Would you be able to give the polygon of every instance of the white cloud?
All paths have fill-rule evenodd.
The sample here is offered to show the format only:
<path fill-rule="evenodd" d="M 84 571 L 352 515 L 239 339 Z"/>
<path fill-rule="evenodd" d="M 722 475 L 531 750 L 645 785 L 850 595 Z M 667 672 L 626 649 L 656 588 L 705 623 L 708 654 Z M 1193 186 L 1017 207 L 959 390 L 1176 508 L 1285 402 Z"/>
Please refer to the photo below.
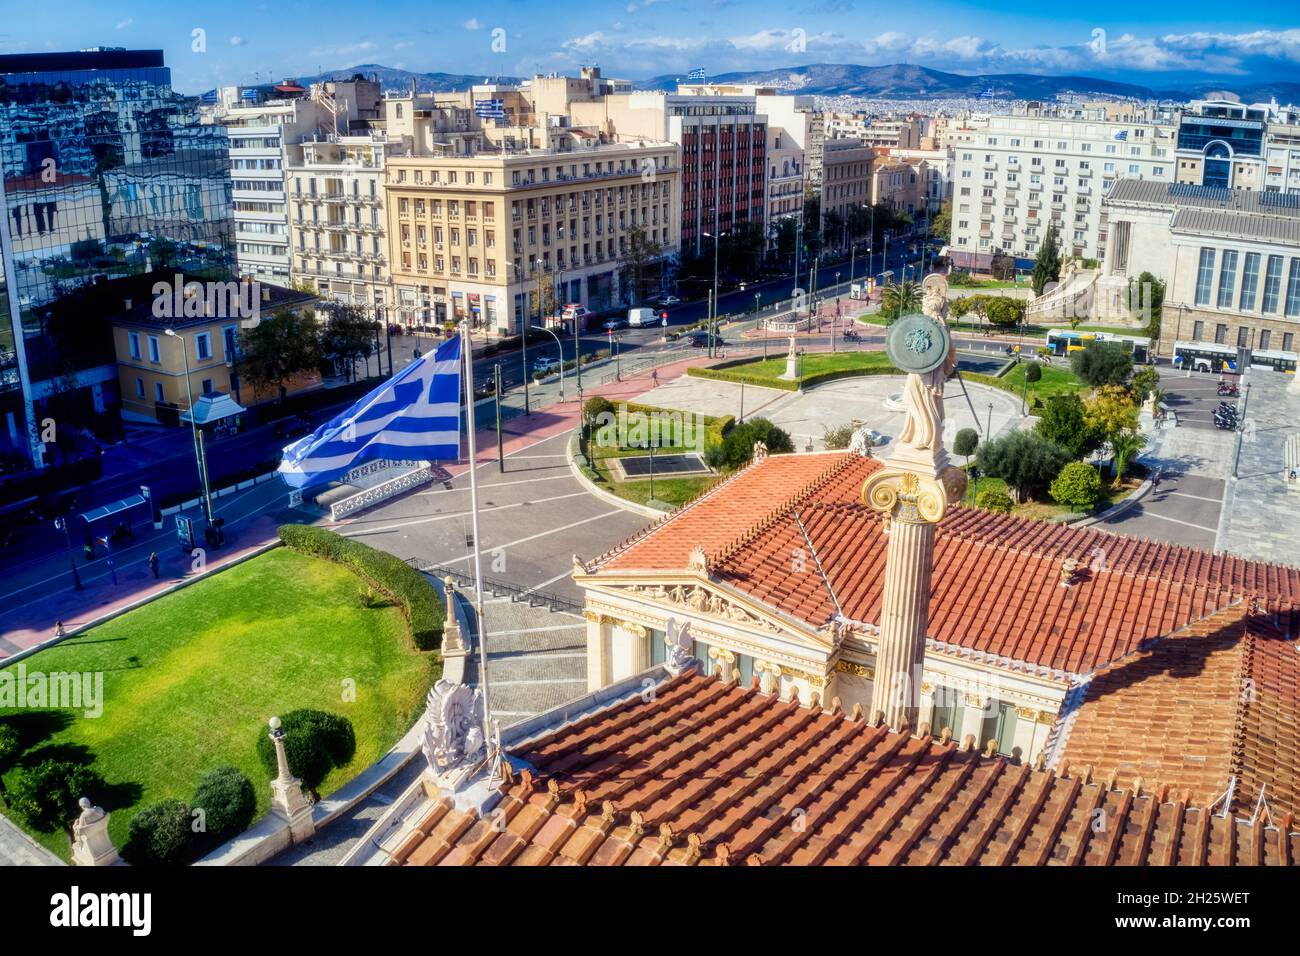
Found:
<path fill-rule="evenodd" d="M 134 23 L 134 19 L 130 16 L 125 19 L 120 21 L 115 25 L 115 29 L 119 31 L 123 30 L 130 26 Z"/>
<path fill-rule="evenodd" d="M 476 31 L 482 29 L 484 25 L 481 21 L 476 18 L 472 18 L 466 21 L 463 24 L 464 29 L 471 31 Z"/>
<path fill-rule="evenodd" d="M 239 36 L 232 36 L 228 39 L 231 46 L 239 46 L 246 45 L 245 39 Z"/>

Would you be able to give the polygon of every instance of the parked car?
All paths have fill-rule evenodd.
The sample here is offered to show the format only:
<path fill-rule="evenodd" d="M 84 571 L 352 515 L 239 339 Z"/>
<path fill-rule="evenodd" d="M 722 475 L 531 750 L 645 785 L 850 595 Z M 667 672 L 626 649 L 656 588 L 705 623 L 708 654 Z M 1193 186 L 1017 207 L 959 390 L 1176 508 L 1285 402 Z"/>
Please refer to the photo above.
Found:
<path fill-rule="evenodd" d="M 690 343 L 693 348 L 704 348 L 709 346 L 709 336 L 707 332 L 696 332 L 691 335 Z M 718 347 L 726 346 L 726 342 L 719 336 L 715 335 L 713 338 L 713 346 Z"/>
<path fill-rule="evenodd" d="M 564 306 L 562 314 L 562 318 L 564 322 L 571 322 L 575 320 L 584 321 L 587 317 L 591 315 L 591 310 L 580 304 L 572 303 Z"/>
<path fill-rule="evenodd" d="M 652 308 L 639 307 L 641 308 L 632 308 L 628 310 L 628 324 L 632 327 L 639 327 L 653 325 L 659 321 L 658 313 Z"/>

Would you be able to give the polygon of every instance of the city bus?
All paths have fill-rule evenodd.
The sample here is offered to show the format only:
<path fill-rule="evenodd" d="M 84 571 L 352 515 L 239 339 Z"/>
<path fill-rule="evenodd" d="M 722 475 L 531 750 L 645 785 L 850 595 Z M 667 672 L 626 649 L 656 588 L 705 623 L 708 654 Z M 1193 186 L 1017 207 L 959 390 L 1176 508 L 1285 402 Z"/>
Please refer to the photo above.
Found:
<path fill-rule="evenodd" d="M 1253 350 L 1250 354 L 1250 368 L 1268 369 L 1288 374 L 1296 374 L 1298 353 L 1275 350 Z"/>
<path fill-rule="evenodd" d="M 1176 369 L 1189 368 L 1196 371 L 1237 373 L 1237 349 L 1224 344 L 1196 341 L 1177 341 L 1174 346 L 1173 365 Z"/>
<path fill-rule="evenodd" d="M 1135 362 L 1141 364 L 1151 363 L 1151 343 L 1149 338 L 1141 336 L 1101 332 L 1083 332 L 1072 330 L 1050 329 L 1047 336 L 1047 348 L 1055 355 L 1069 355 L 1074 352 L 1084 349 L 1093 342 L 1125 345 L 1133 355 Z"/>

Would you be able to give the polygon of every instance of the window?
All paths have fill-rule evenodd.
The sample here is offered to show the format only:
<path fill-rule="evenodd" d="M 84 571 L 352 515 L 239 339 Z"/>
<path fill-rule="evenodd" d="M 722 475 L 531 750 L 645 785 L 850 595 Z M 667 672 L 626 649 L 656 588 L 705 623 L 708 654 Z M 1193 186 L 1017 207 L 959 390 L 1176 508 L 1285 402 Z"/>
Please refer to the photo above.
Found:
<path fill-rule="evenodd" d="M 991 741 L 996 740 L 998 744 L 997 753 L 1010 755 L 1014 741 L 1017 719 L 1016 709 L 1013 704 L 1000 701 L 993 701 L 990 708 L 993 712 L 991 716 L 986 716 L 982 724 L 980 747 Z"/>
<path fill-rule="evenodd" d="M 213 381 L 212 379 L 204 379 L 201 384 L 202 395 L 209 396 L 214 394 Z"/>
<path fill-rule="evenodd" d="M 130 354 L 131 358 L 139 360 L 142 356 L 140 344 L 139 334 L 135 332 L 128 332 Z"/>
<path fill-rule="evenodd" d="M 1291 258 L 1290 263 L 1285 309 L 1285 316 L 1290 317 L 1300 316 L 1300 258 Z"/>
<path fill-rule="evenodd" d="M 1193 341 L 1203 341 L 1204 331 L 1204 324 L 1203 320 L 1195 320 L 1193 327 Z"/>
<path fill-rule="evenodd" d="M 154 390 L 155 396 L 155 401 L 161 403 L 165 401 L 165 396 L 162 382 L 155 382 Z"/>
<path fill-rule="evenodd" d="M 1239 307 L 1243 311 L 1254 311 L 1255 305 L 1260 259 L 1260 253 L 1248 253 L 1245 258 Z"/>
<path fill-rule="evenodd" d="M 1271 336 L 1270 330 L 1260 330 L 1258 348 L 1260 350 L 1267 350 L 1269 347 Z"/>
<path fill-rule="evenodd" d="M 146 393 L 144 380 L 138 376 L 135 381 L 135 389 L 137 397 L 143 399 Z"/>
<path fill-rule="evenodd" d="M 159 339 L 155 336 L 149 336 L 148 341 L 149 361 L 156 363 L 161 363 Z"/>
<path fill-rule="evenodd" d="M 195 336 L 195 347 L 196 357 L 201 360 L 212 358 L 210 335 L 207 333 L 200 333 Z"/>
<path fill-rule="evenodd" d="M 1270 255 L 1268 260 L 1261 311 L 1265 313 L 1277 313 L 1281 284 L 1282 257 L 1278 255 Z"/>
<path fill-rule="evenodd" d="M 1217 304 L 1220 309 L 1231 308 L 1235 291 L 1238 254 L 1235 250 L 1224 250 L 1219 275 L 1219 286 Z"/>
<path fill-rule="evenodd" d="M 1216 324 L 1214 343 L 1219 345 L 1226 344 L 1228 328 L 1226 324 Z"/>
<path fill-rule="evenodd" d="M 1195 294 L 1195 304 L 1199 306 L 1208 306 L 1211 302 L 1211 293 L 1213 282 L 1215 251 L 1209 248 L 1201 248 Z"/>

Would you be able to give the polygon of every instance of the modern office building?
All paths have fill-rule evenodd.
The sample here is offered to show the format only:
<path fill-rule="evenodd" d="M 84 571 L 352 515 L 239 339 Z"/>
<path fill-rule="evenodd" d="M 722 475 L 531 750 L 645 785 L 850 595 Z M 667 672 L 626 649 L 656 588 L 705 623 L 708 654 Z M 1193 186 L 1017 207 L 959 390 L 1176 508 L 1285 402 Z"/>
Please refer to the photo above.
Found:
<path fill-rule="evenodd" d="M 1035 258 L 1049 227 L 1055 225 L 1064 257 L 1101 260 L 1108 242 L 1101 214 L 1101 199 L 1112 184 L 1122 176 L 1166 182 L 1173 179 L 1175 127 L 1169 124 L 1109 122 L 1103 119 L 1065 119 L 1043 108 L 1031 114 L 989 116 L 985 126 L 974 130 L 973 142 L 955 147 L 951 253 L 954 264 L 962 268 L 987 269 L 996 250 L 1021 259 Z"/>
<path fill-rule="evenodd" d="M 1179 115 L 1176 146 L 1177 167 L 1175 181 L 1179 183 L 1215 187 L 1260 190 L 1264 186 L 1265 142 L 1267 136 L 1269 107 L 1262 105 L 1248 105 L 1228 100 L 1194 101 Z"/>
<path fill-rule="evenodd" d="M 228 144 L 225 128 L 201 123 L 197 102 L 173 92 L 161 51 L 97 50 L 0 56 L 0 236 L 4 329 L 0 334 L 0 461 L 8 471 L 44 464 L 50 420 L 58 427 L 109 432 L 117 427 L 120 399 L 111 328 L 95 308 L 112 298 L 112 282 L 135 275 L 176 270 L 205 277 L 226 278 L 234 265 Z"/>

